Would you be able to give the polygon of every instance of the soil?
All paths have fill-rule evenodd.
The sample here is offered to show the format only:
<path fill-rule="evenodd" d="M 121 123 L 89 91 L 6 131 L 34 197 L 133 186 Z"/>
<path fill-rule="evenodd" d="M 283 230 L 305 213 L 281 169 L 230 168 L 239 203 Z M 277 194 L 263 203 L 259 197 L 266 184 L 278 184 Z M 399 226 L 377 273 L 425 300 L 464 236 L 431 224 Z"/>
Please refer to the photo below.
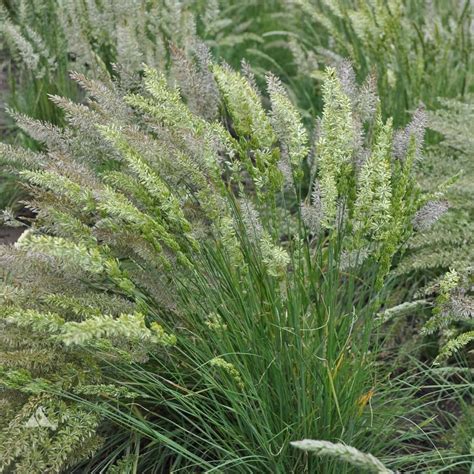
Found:
<path fill-rule="evenodd" d="M 17 227 L 0 227 L 0 244 L 11 244 L 17 241 L 20 236 L 24 231 L 26 227 L 15 228 Z"/>

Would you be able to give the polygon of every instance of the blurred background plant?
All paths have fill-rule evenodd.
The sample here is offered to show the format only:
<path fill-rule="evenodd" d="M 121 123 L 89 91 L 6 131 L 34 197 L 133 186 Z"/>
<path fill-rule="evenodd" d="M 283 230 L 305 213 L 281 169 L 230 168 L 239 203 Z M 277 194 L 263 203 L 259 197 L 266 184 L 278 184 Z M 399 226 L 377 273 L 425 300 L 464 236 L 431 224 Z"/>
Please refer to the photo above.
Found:
<path fill-rule="evenodd" d="M 420 233 L 409 242 L 409 251 L 398 267 L 398 273 L 413 273 L 426 281 L 435 276 L 452 268 L 461 271 L 472 265 L 474 258 L 474 139 L 474 95 L 468 95 L 464 101 L 440 99 L 443 108 L 428 113 L 427 126 L 436 133 L 438 144 L 427 149 L 427 157 L 419 171 L 419 183 L 426 190 L 441 186 L 452 177 L 456 179 L 447 187 L 446 198 L 449 209 L 431 229 L 420 229 Z"/>
<path fill-rule="evenodd" d="M 473 233 L 474 229 L 474 169 L 473 165 L 474 151 L 473 135 L 474 112 L 472 95 L 467 95 L 464 101 L 449 99 L 439 99 L 444 108 L 427 113 L 427 125 L 431 128 L 438 143 L 427 147 L 426 157 L 418 168 L 418 181 L 426 193 L 433 189 L 445 189 L 444 198 L 432 194 L 436 204 L 425 208 L 424 215 L 439 218 L 429 229 L 417 224 L 418 232 L 407 241 L 407 250 L 396 266 L 394 273 L 396 284 L 391 296 L 391 304 L 401 303 L 400 319 L 393 322 L 392 332 L 394 343 L 408 345 L 416 350 L 419 357 L 467 367 L 472 366 L 472 334 L 473 314 L 472 291 L 472 266 L 474 259 Z M 444 291 L 446 306 L 440 309 L 437 298 L 443 299 L 440 283 L 451 275 L 456 275 L 454 287 Z M 451 357 L 446 357 L 446 344 L 461 349 L 460 354 L 453 350 Z M 414 306 L 405 306 L 403 302 L 412 301 Z M 446 304 L 452 300 L 453 304 Z"/>
<path fill-rule="evenodd" d="M 318 78 L 318 64 L 336 63 L 347 57 L 353 62 L 358 79 L 362 80 L 370 74 L 376 74 L 379 94 L 385 114 L 394 118 L 394 123 L 399 126 L 406 124 L 410 112 L 422 102 L 430 109 L 438 106 L 437 97 L 460 97 L 472 90 L 473 67 L 471 59 L 472 49 L 472 5 L 470 1 L 448 0 L 420 2 L 409 0 L 378 0 L 370 1 L 348 0 L 296 0 L 287 2 L 288 8 L 287 20 L 292 27 L 291 45 L 294 51 L 295 64 L 300 68 L 302 75 L 309 73 L 308 67 L 313 67 L 313 77 Z"/>

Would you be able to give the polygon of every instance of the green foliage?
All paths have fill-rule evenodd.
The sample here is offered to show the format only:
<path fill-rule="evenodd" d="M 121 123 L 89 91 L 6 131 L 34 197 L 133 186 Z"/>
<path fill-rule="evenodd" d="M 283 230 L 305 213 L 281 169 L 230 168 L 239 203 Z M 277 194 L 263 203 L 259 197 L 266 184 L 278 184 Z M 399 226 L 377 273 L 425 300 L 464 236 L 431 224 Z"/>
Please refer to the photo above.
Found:
<path fill-rule="evenodd" d="M 99 421 L 97 415 L 88 410 L 84 410 L 77 406 L 72 406 L 53 398 L 39 395 L 30 397 L 27 402 L 20 406 L 14 418 L 9 421 L 8 428 L 1 433 L 0 437 L 2 444 L 2 456 L 0 462 L 0 469 L 3 473 L 15 462 L 15 472 L 21 473 L 42 472 L 61 472 L 64 468 L 71 467 L 83 458 L 92 454 L 103 441 L 96 433 Z"/>
<path fill-rule="evenodd" d="M 305 129 L 283 86 L 273 76 L 268 78 L 270 110 L 266 111 L 250 81 L 225 66 L 214 66 L 202 88 L 220 90 L 224 122 L 211 121 L 207 110 L 191 111 L 176 88 L 152 68 L 144 67 L 144 79 L 129 92 L 121 81 L 105 84 L 75 73 L 88 98 L 84 107 L 56 97 L 52 98 L 65 112 L 65 129 L 18 117 L 22 125 L 46 143 L 45 153 L 30 153 L 4 146 L 1 157 L 18 170 L 19 179 L 28 184 L 37 217 L 17 244 L 0 248 L 3 275 L 1 318 L 2 402 L 11 406 L 2 422 L 3 470 L 56 473 L 92 456 L 89 466 L 134 465 L 138 472 L 164 465 L 172 469 L 229 469 L 235 472 L 287 472 L 292 469 L 340 473 L 337 463 L 299 454 L 288 443 L 308 437 L 338 440 L 376 454 L 386 454 L 397 427 L 398 404 L 387 410 L 383 383 L 378 383 L 372 338 L 373 317 L 384 297 L 384 283 L 392 260 L 411 231 L 410 223 L 422 202 L 412 173 L 417 149 L 417 134 L 406 133 L 402 160 L 392 153 L 392 125 L 376 116 L 365 115 L 351 102 L 333 68 L 327 71 L 325 104 L 313 162 Z M 321 190 L 305 197 L 301 180 L 308 168 Z M 56 429 L 23 423 L 39 409 Z M 98 451 L 99 437 L 112 423 L 117 431 Z M 382 394 L 367 409 L 375 383 Z M 63 444 L 69 449 L 60 452 L 54 447 Z M 310 223 L 325 223 L 315 230 Z"/>
<path fill-rule="evenodd" d="M 472 455 L 473 451 L 474 427 L 474 408 L 471 403 L 471 405 L 466 405 L 462 407 L 462 413 L 461 417 L 460 422 L 456 427 L 454 435 L 456 440 L 455 442 L 459 452 L 468 453 Z"/>

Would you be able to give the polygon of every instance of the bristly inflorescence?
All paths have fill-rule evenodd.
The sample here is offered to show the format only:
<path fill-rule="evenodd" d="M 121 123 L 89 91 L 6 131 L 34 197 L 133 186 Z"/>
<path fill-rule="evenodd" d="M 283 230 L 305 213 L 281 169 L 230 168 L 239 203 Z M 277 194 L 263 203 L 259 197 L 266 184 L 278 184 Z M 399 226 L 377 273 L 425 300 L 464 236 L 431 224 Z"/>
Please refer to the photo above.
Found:
<path fill-rule="evenodd" d="M 408 151 L 410 140 L 413 137 L 415 145 L 415 155 L 417 159 L 421 158 L 421 154 L 426 126 L 427 126 L 427 120 L 424 105 L 420 105 L 415 112 L 410 123 L 402 130 L 396 132 L 394 137 L 393 150 L 395 156 L 400 160 L 404 160 Z"/>
<path fill-rule="evenodd" d="M 418 210 L 414 217 L 413 222 L 415 229 L 420 230 L 425 230 L 429 228 L 444 214 L 448 211 L 449 207 L 448 202 L 444 201 L 428 201 L 422 208 Z"/>
<path fill-rule="evenodd" d="M 473 273 L 471 267 L 462 271 L 451 270 L 440 278 L 429 285 L 423 291 L 425 296 L 431 297 L 433 306 L 432 315 L 422 328 L 422 334 L 440 333 L 441 346 L 438 355 L 434 361 L 435 365 L 446 361 L 452 356 L 466 347 L 474 338 L 473 328 L 474 318 Z"/>
<path fill-rule="evenodd" d="M 292 446 L 301 450 L 313 453 L 318 456 L 325 456 L 334 457 L 350 464 L 357 468 L 362 469 L 365 471 L 380 474 L 393 474 L 393 471 L 387 468 L 381 461 L 370 454 L 362 452 L 350 446 L 345 445 L 341 443 L 333 443 L 322 440 L 302 440 L 291 442 Z"/>

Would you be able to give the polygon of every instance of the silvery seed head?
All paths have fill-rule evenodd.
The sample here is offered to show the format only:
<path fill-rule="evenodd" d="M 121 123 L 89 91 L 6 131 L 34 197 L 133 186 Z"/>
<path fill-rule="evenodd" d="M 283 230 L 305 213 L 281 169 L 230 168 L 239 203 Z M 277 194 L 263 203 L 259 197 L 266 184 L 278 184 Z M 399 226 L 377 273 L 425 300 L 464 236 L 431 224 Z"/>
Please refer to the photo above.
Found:
<path fill-rule="evenodd" d="M 416 230 L 421 231 L 427 230 L 429 228 L 448 210 L 449 206 L 448 201 L 428 201 L 422 208 L 418 210 L 413 219 L 413 225 Z"/>

